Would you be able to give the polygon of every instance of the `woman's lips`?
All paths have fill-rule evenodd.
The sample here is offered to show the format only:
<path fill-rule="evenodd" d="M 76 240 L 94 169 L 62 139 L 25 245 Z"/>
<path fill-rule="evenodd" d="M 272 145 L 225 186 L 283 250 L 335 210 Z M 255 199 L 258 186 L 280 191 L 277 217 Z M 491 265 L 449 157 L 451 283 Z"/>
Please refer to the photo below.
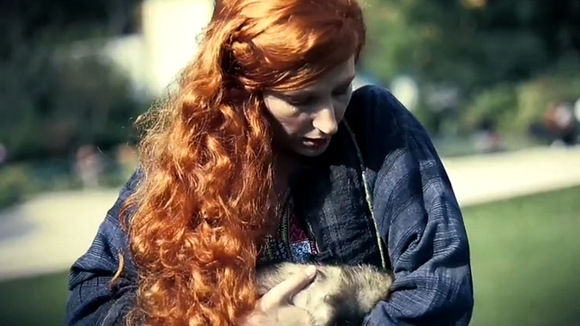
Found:
<path fill-rule="evenodd" d="M 304 138 L 304 144 L 308 146 L 308 147 L 319 148 L 324 146 L 329 142 L 330 138 Z"/>

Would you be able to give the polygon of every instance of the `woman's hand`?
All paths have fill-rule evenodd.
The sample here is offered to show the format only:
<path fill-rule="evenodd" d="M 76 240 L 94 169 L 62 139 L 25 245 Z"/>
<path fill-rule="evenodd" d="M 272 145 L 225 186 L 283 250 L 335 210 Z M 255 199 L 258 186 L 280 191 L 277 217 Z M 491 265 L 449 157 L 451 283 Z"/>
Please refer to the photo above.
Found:
<path fill-rule="evenodd" d="M 290 303 L 293 296 L 312 282 L 316 275 L 317 270 L 315 266 L 307 266 L 303 273 L 299 273 L 277 285 L 261 297 L 256 304 L 254 311 L 247 316 L 242 324 L 244 326 L 272 326 L 276 325 L 289 326 L 311 326 L 311 316 L 304 310 L 291 305 Z"/>

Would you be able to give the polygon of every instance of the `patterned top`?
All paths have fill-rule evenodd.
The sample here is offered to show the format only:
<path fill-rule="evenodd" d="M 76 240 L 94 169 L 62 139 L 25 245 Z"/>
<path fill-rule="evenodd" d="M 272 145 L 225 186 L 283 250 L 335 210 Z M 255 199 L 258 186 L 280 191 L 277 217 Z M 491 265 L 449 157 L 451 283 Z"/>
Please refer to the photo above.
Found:
<path fill-rule="evenodd" d="M 317 253 L 316 245 L 313 239 L 310 239 L 307 234 L 302 227 L 298 219 L 294 213 L 291 216 L 289 231 L 289 237 L 290 249 L 292 257 L 294 262 L 301 263 L 306 263 L 311 262 L 313 258 Z"/>
<path fill-rule="evenodd" d="M 258 263 L 261 264 L 275 263 L 285 261 L 300 263 L 307 263 L 312 262 L 313 258 L 317 253 L 315 241 L 311 236 L 310 238 L 298 217 L 291 210 L 292 205 L 290 199 L 286 209 L 287 213 L 283 214 L 281 224 L 277 234 L 274 236 L 271 235 L 266 237 L 258 258 Z"/>

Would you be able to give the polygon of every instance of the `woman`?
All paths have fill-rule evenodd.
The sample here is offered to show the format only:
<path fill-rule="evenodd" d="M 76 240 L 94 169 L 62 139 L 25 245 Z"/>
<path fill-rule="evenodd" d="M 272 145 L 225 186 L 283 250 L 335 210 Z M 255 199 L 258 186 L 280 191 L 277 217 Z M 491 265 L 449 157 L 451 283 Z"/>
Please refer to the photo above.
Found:
<path fill-rule="evenodd" d="M 148 129 L 140 145 L 140 167 L 121 192 L 118 201 L 108 213 L 90 249 L 71 268 L 67 325 L 182 325 L 273 325 L 277 322 L 252 318 L 285 306 L 289 298 L 312 280 L 313 270 L 279 285 L 260 299 L 256 297 L 254 283 L 256 265 L 285 261 L 327 264 L 373 264 L 394 270 L 395 281 L 391 298 L 378 304 L 365 320 L 365 325 L 468 325 L 473 305 L 468 241 L 462 217 L 447 176 L 426 132 L 413 116 L 385 89 L 367 86 L 352 92 L 355 64 L 365 43 L 365 28 L 360 7 L 355 0 L 219 0 L 195 61 L 186 67 L 179 81 L 179 91 L 142 121 Z"/>

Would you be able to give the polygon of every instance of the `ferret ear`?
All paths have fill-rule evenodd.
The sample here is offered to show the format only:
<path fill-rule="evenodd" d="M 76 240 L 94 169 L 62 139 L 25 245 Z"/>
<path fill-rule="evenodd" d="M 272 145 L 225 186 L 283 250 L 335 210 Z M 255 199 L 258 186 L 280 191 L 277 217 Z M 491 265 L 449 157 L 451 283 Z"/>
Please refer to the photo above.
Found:
<path fill-rule="evenodd" d="M 328 270 L 324 268 L 319 268 L 317 269 L 316 280 L 319 281 L 326 281 L 329 277 L 330 274 Z"/>

